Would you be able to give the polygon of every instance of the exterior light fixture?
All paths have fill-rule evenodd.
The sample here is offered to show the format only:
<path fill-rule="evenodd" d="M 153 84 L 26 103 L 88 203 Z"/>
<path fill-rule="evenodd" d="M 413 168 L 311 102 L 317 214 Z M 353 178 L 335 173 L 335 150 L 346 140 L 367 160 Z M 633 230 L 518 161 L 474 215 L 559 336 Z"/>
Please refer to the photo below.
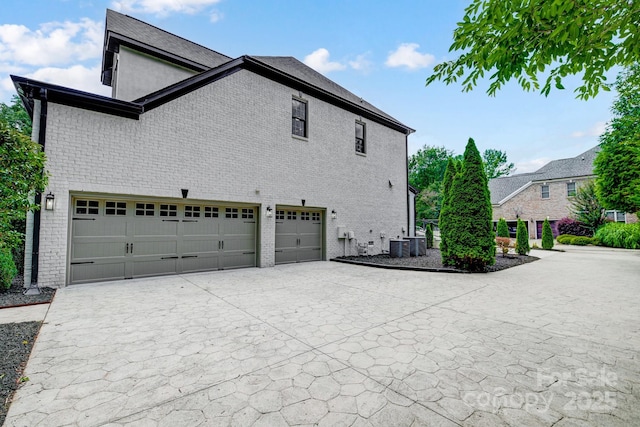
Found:
<path fill-rule="evenodd" d="M 337 214 L 335 210 L 332 210 L 331 213 L 331 219 L 335 220 L 337 218 Z"/>
<path fill-rule="evenodd" d="M 46 195 L 45 200 L 45 210 L 53 210 L 54 208 L 54 206 L 55 196 L 50 192 Z"/>
<path fill-rule="evenodd" d="M 271 218 L 273 216 L 273 212 L 271 207 L 269 206 L 267 206 L 266 211 L 266 216 L 267 218 Z"/>

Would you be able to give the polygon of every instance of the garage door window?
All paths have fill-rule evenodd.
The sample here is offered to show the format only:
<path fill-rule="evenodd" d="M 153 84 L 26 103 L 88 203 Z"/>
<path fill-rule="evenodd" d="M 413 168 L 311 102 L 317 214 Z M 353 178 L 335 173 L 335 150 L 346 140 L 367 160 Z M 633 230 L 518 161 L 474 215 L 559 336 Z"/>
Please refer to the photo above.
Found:
<path fill-rule="evenodd" d="M 201 214 L 201 207 L 199 206 L 187 206 L 189 205 L 185 206 L 185 217 L 190 217 L 199 218 Z"/>
<path fill-rule="evenodd" d="M 155 205 L 152 203 L 136 203 L 136 216 L 154 216 L 155 214 Z"/>
<path fill-rule="evenodd" d="M 99 215 L 99 201 L 95 200 L 76 200 L 75 213 L 81 215 Z"/>
<path fill-rule="evenodd" d="M 242 211 L 242 218 L 245 219 L 253 219 L 254 217 L 254 210 L 252 209 L 243 208 Z"/>
<path fill-rule="evenodd" d="M 238 218 L 238 209 L 236 208 L 226 208 L 225 217 L 228 218 Z"/>
<path fill-rule="evenodd" d="M 285 218 L 285 211 L 283 210 L 277 210 L 276 213 L 276 220 L 284 220 Z"/>
<path fill-rule="evenodd" d="M 287 219 L 290 220 L 296 220 L 297 218 L 297 212 L 293 211 L 287 211 Z"/>
<path fill-rule="evenodd" d="M 305 221 L 309 221 L 310 219 L 310 212 L 301 212 L 301 220 Z"/>
<path fill-rule="evenodd" d="M 160 216 L 163 217 L 176 217 L 177 215 L 177 205 L 167 204 L 161 204 L 160 207 Z M 149 214 L 152 216 L 153 214 L 154 213 Z"/>
<path fill-rule="evenodd" d="M 320 221 L 320 213 L 316 212 L 313 212 L 312 215 L 312 221 L 316 222 L 319 221 Z"/>
<path fill-rule="evenodd" d="M 217 207 L 205 206 L 204 210 L 204 214 L 205 218 L 218 218 L 219 214 L 219 211 Z"/>
<path fill-rule="evenodd" d="M 126 216 L 126 202 L 106 201 L 105 215 L 110 216 Z"/>

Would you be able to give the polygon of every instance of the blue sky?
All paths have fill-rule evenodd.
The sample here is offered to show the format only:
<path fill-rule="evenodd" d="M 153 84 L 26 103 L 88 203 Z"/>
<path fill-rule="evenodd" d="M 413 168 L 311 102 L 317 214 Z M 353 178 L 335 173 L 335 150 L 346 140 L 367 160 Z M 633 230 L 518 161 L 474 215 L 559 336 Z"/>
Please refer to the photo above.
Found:
<path fill-rule="evenodd" d="M 614 93 L 603 93 L 589 101 L 576 100 L 573 92 L 578 79 L 565 80 L 566 91 L 553 90 L 548 97 L 522 91 L 516 84 L 509 84 L 493 98 L 485 94 L 486 84 L 469 93 L 462 93 L 459 85 L 446 86 L 439 82 L 425 88 L 425 80 L 437 62 L 457 56 L 448 51 L 455 26 L 470 0 L 396 0 L 392 2 L 357 0 L 291 1 L 287 0 L 4 0 L 0 8 L 0 102 L 7 103 L 15 92 L 9 78 L 10 73 L 105 95 L 110 95 L 109 88 L 100 84 L 100 66 L 106 7 L 117 10 L 232 57 L 254 55 L 294 56 L 416 130 L 409 140 L 409 152 L 413 153 L 424 145 L 443 146 L 461 154 L 469 137 L 473 137 L 481 151 L 487 148 L 504 150 L 519 172 L 535 170 L 549 160 L 576 156 L 597 144 L 599 135 L 611 117 L 610 108 Z"/>

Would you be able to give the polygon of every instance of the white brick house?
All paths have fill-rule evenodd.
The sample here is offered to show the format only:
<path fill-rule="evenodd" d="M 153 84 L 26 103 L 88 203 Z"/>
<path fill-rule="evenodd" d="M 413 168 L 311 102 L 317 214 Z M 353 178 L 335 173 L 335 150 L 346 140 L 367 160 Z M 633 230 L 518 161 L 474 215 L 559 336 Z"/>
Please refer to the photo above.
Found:
<path fill-rule="evenodd" d="M 280 263 L 319 260 L 357 253 L 357 244 L 372 244 L 376 253 L 388 249 L 388 239 L 413 233 L 412 209 L 407 180 L 407 137 L 413 130 L 291 57 L 246 57 L 230 58 L 135 19 L 109 10 L 107 14 L 102 82 L 112 87 L 112 99 L 12 75 L 14 83 L 34 121 L 33 138 L 45 147 L 50 185 L 42 196 L 43 210 L 28 218 L 25 281 L 56 287 L 77 283 L 250 266 L 267 267 Z M 54 197 L 54 209 L 44 209 L 44 198 L 49 194 Z M 353 239 L 338 236 L 350 231 Z"/>

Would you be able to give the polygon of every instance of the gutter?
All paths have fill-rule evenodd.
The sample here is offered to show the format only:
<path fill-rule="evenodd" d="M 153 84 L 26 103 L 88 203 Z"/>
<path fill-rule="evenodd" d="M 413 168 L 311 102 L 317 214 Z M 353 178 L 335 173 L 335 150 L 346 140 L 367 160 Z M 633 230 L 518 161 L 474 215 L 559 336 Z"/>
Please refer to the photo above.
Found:
<path fill-rule="evenodd" d="M 41 210 L 39 209 L 34 211 L 32 243 L 31 268 L 31 274 L 30 287 L 34 287 L 38 280 L 40 232 L 41 224 Z M 38 142 L 41 146 L 44 153 L 45 150 L 47 114 L 48 104 L 48 94 L 46 89 L 40 89 L 40 106 L 39 129 Z M 41 207 L 41 193 L 37 192 L 35 196 L 35 204 Z"/>

